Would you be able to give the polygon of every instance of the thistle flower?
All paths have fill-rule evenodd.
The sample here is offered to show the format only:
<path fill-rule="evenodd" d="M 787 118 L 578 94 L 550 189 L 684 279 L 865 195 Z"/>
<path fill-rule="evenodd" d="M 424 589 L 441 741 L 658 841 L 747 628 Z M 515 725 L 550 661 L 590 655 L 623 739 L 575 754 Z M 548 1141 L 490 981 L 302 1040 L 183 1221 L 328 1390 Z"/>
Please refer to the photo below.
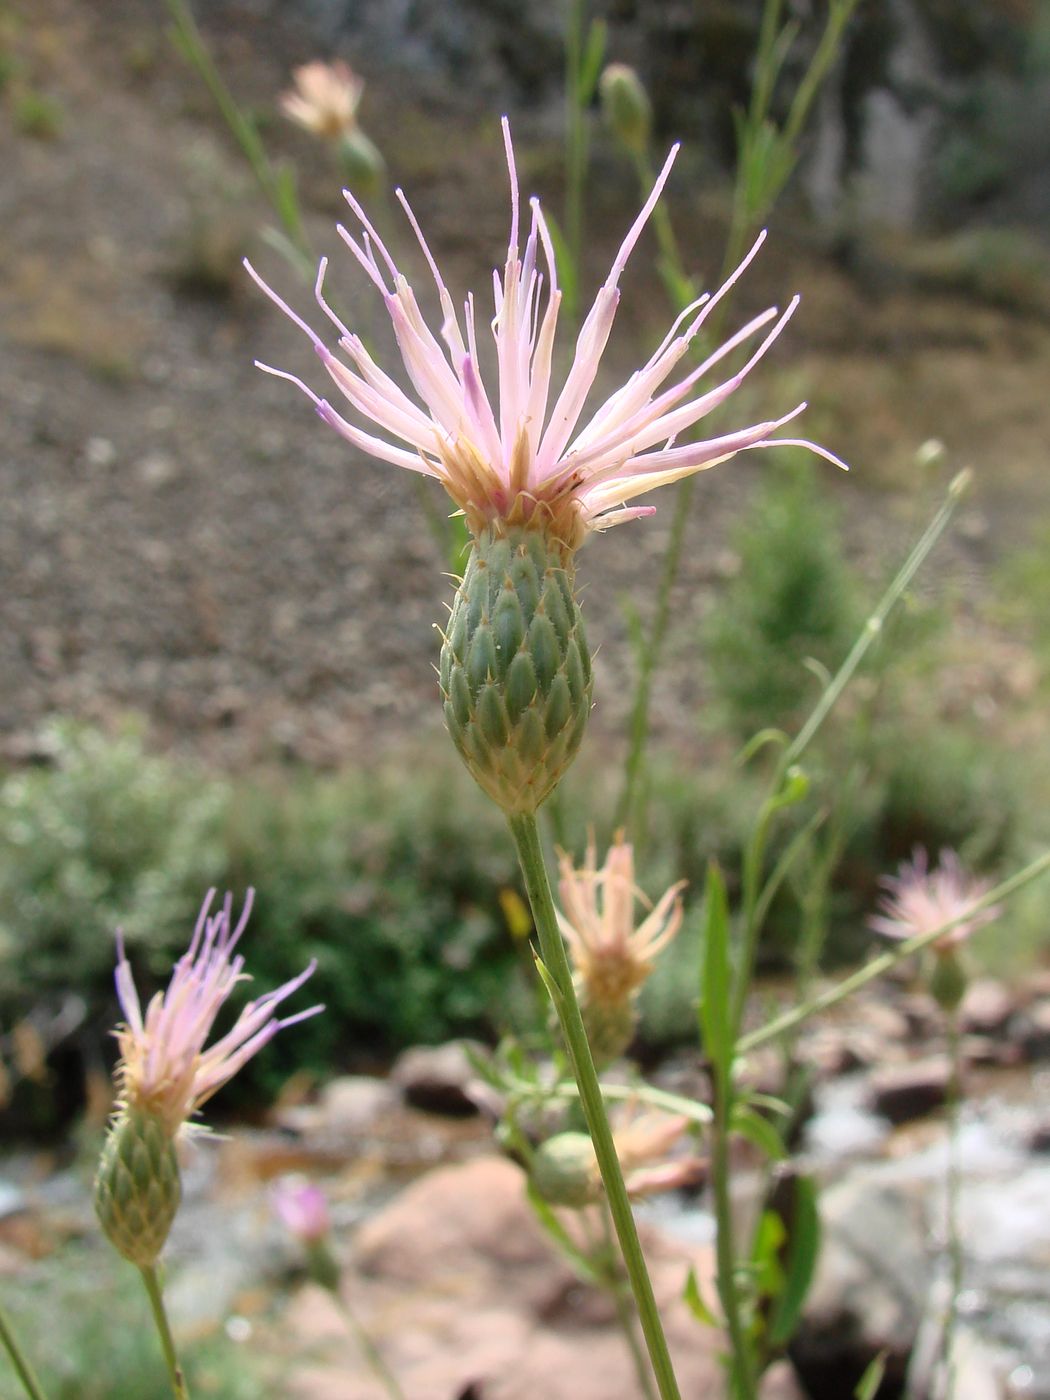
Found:
<path fill-rule="evenodd" d="M 577 337 L 574 359 L 560 391 L 551 403 L 553 347 L 561 299 L 551 235 L 538 200 L 530 199 L 531 221 L 524 248 L 520 250 L 520 200 L 508 122 L 503 123 L 511 196 L 510 238 L 504 270 L 493 274 L 498 395 L 491 397 L 483 381 L 476 331 L 474 297 L 467 296 L 462 323 L 426 240 L 402 190 L 396 191 L 434 279 L 442 315 L 438 335 L 429 329 L 414 292 L 353 194 L 343 191 L 361 231 L 337 230 L 385 301 L 406 370 L 422 408 L 375 363 L 360 338 L 346 327 L 323 297 L 326 258 L 320 265 L 314 296 L 335 330 L 344 361 L 246 264 L 252 278 L 308 337 L 326 370 L 357 416 L 382 432 L 378 435 L 345 417 L 297 376 L 260 364 L 260 369 L 292 382 L 311 399 L 319 416 L 350 443 L 372 456 L 441 481 L 477 536 L 523 524 L 538 527 L 570 554 L 588 532 L 654 513 L 652 507 L 626 504 L 643 493 L 716 465 L 743 450 L 801 444 L 841 466 L 839 459 L 813 443 L 773 436 L 807 406 L 801 402 L 784 415 L 707 440 L 675 442 L 732 395 L 777 339 L 799 303 L 795 296 L 782 314 L 772 307 L 750 321 L 671 387 L 663 389 L 701 332 L 709 316 L 754 259 L 764 240 L 764 233 L 722 287 L 686 306 L 650 359 L 579 425 L 613 325 L 624 267 L 662 193 L 679 147 L 673 147 L 640 214 L 629 229 Z M 705 393 L 697 387 L 723 360 L 765 331 L 744 365 Z"/>
<path fill-rule="evenodd" d="M 276 1006 L 300 987 L 315 970 L 313 961 L 299 976 L 245 1006 L 231 1029 L 208 1049 L 204 1048 L 217 1016 L 236 984 L 247 979 L 241 955 L 233 953 L 248 921 L 254 894 L 249 889 L 239 921 L 232 925 L 232 897 L 228 894 L 218 914 L 210 915 L 214 889 L 204 901 L 188 951 L 177 961 L 167 991 L 156 993 L 143 1013 L 120 934 L 115 986 L 126 1021 L 116 1032 L 120 1053 L 117 1110 L 105 1143 L 95 1185 L 96 1211 L 109 1238 L 123 1256 L 141 1267 L 151 1267 L 163 1246 L 180 1201 L 181 1190 L 174 1140 L 204 1103 L 281 1029 L 322 1011 L 320 1005 L 281 1019 L 274 1014 Z"/>
<path fill-rule="evenodd" d="M 690 1124 L 685 1116 L 659 1113 L 632 1113 L 614 1129 L 614 1140 L 629 1194 L 635 1199 L 695 1184 L 702 1173 L 703 1161 L 694 1155 L 670 1156 Z M 552 1204 L 580 1208 L 597 1202 L 602 1196 L 602 1182 L 592 1141 L 585 1133 L 567 1132 L 555 1135 L 539 1147 L 533 1157 L 530 1170 L 531 1180 L 541 1196 Z"/>
<path fill-rule="evenodd" d="M 602 867 L 598 869 L 593 835 L 589 840 L 583 866 L 577 870 L 568 854 L 559 850 L 561 911 L 557 912 L 562 933 L 568 945 L 580 990 L 581 1005 L 596 1059 L 608 1060 L 623 1052 L 633 1035 L 636 1018 L 633 998 L 652 970 L 657 956 L 676 936 L 682 921 L 681 892 L 686 882 L 675 883 L 653 907 L 634 881 L 633 847 L 618 832 Z M 636 928 L 634 908 L 638 899 L 650 908 L 647 915 Z"/>
<path fill-rule="evenodd" d="M 1001 906 L 995 906 L 968 914 L 972 907 L 990 889 L 990 882 L 967 875 L 955 851 L 942 849 L 938 867 L 930 871 L 926 849 L 916 847 L 911 862 L 901 862 L 897 875 L 882 877 L 879 882 L 885 891 L 880 901 L 881 914 L 869 917 L 868 923 L 872 929 L 890 938 L 905 940 L 930 932 L 951 919 L 961 919 L 932 944 L 934 952 L 941 955 L 950 953 L 977 929 L 999 917 Z"/>
<path fill-rule="evenodd" d="M 308 337 L 323 365 L 359 421 L 344 416 L 296 375 L 260 364 L 262 370 L 289 380 L 311 399 L 319 416 L 354 446 L 375 457 L 439 481 L 466 518 L 475 540 L 443 640 L 440 675 L 446 727 L 477 783 L 511 816 L 531 814 L 556 785 L 578 750 L 591 706 L 592 680 L 584 629 L 574 590 L 574 552 L 589 532 L 653 513 L 653 506 L 628 504 L 638 496 L 726 460 L 743 450 L 795 443 L 842 464 L 822 448 L 773 435 L 802 411 L 805 403 L 776 418 L 703 441 L 675 442 L 732 395 L 777 339 L 799 301 L 755 317 L 670 387 L 665 387 L 718 305 L 757 254 L 763 235 L 720 289 L 687 305 L 650 359 L 580 424 L 615 317 L 623 269 L 662 193 L 678 149 L 673 147 L 641 212 L 630 228 L 579 332 L 574 359 L 559 393 L 551 394 L 554 342 L 561 300 L 552 238 L 538 200 L 530 199 L 531 221 L 521 251 L 521 208 L 509 124 L 502 125 L 510 180 L 511 224 L 505 268 L 493 273 L 497 394 L 491 396 L 483 381 L 472 294 L 466 300 L 462 322 L 406 197 L 396 191 L 434 279 L 441 310 L 439 333 L 427 326 L 412 289 L 352 192 L 343 191 L 360 231 L 337 230 L 384 300 L 417 402 L 375 363 L 361 339 L 344 325 L 322 294 L 327 262 L 321 261 L 314 296 L 334 329 L 341 357 L 246 264 L 253 279 Z M 704 393 L 697 388 L 702 378 L 762 333 L 745 364 Z"/>
<path fill-rule="evenodd" d="M 282 94 L 279 101 L 282 112 L 291 120 L 317 136 L 336 139 L 349 135 L 357 125 L 357 111 L 364 89 L 363 80 L 343 61 L 335 60 L 330 63 L 316 60 L 292 69 L 294 88 Z"/>

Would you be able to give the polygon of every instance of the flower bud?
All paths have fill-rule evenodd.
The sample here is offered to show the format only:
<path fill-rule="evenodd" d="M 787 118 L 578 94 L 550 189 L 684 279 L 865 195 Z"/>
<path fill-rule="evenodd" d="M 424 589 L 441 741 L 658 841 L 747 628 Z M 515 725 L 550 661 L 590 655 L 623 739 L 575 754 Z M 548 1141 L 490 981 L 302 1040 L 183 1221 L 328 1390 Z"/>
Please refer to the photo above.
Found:
<path fill-rule="evenodd" d="M 652 123 L 652 110 L 648 95 L 636 71 L 625 63 L 611 63 L 604 69 L 599 82 L 599 93 L 604 116 L 611 130 L 630 151 L 639 154 L 644 153 L 649 143 Z"/>
<path fill-rule="evenodd" d="M 929 991 L 943 1011 L 954 1014 L 962 1002 L 968 983 L 966 971 L 956 949 L 952 947 L 947 947 L 943 950 L 935 950 L 934 964 L 929 983 Z"/>
<path fill-rule="evenodd" d="M 533 1185 L 542 1198 L 552 1205 L 579 1208 L 595 1203 L 601 1196 L 602 1187 L 595 1154 L 590 1138 L 584 1133 L 567 1132 L 558 1134 L 544 1142 L 533 1156 L 530 1175 Z"/>
<path fill-rule="evenodd" d="M 338 151 L 344 178 L 351 190 L 360 195 L 374 195 L 382 186 L 386 170 L 385 162 L 377 147 L 361 129 L 356 127 L 339 141 Z"/>
<path fill-rule="evenodd" d="M 162 1117 L 136 1108 L 123 1107 L 110 1126 L 95 1180 L 95 1209 L 107 1238 L 125 1259 L 143 1269 L 154 1265 L 165 1243 L 181 1200 L 180 1176 L 173 1142 Z"/>
<path fill-rule="evenodd" d="M 561 543 L 542 530 L 513 526 L 504 531 L 484 530 L 476 537 L 462 584 L 458 590 L 441 651 L 440 680 L 447 726 L 458 751 L 478 784 L 509 816 L 533 812 L 552 791 L 578 752 L 591 706 L 592 675 L 582 619 L 574 596 L 571 558 Z"/>

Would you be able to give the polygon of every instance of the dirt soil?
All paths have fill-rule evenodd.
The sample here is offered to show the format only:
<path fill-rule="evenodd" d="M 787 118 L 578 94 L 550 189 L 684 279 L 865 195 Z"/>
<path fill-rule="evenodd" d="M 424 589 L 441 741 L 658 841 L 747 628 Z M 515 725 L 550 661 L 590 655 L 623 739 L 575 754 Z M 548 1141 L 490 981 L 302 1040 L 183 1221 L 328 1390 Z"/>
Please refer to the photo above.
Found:
<path fill-rule="evenodd" d="M 290 753 L 318 763 L 372 755 L 411 732 L 440 726 L 432 664 L 449 585 L 408 474 L 362 458 L 316 422 L 305 399 L 252 367 L 256 357 L 317 378 L 309 346 L 248 283 L 233 257 L 244 246 L 304 312 L 311 294 L 254 234 L 269 216 L 196 76 L 170 48 L 157 5 L 143 0 L 18 0 L 0 8 L 0 39 L 9 76 L 0 117 L 0 401 L 3 405 L 0 528 L 0 738 L 9 757 L 25 754 L 41 718 L 58 710 L 105 723 L 127 709 L 147 714 L 157 743 L 190 746 L 232 765 Z M 940 552 L 935 578 L 954 583 L 983 668 L 975 689 L 994 689 L 1015 645 L 976 621 L 989 568 L 1050 511 L 1045 445 L 1050 436 L 1050 326 L 1037 318 L 845 274 L 788 218 L 741 289 L 733 314 L 741 319 L 799 289 L 803 308 L 740 412 L 747 422 L 811 398 L 807 429 L 855 464 L 848 480 L 827 472 L 853 547 L 875 576 L 890 568 L 928 506 L 915 495 L 915 450 L 929 437 L 943 438 L 949 453 L 938 480 L 972 464 L 978 485 L 956 535 Z M 485 288 L 506 237 L 507 208 L 496 116 L 382 85 L 381 56 L 367 55 L 366 123 L 411 198 L 453 289 Z M 320 152 L 274 113 L 290 65 L 311 56 L 308 38 L 225 8 L 205 27 L 238 98 L 265 115 L 267 143 L 298 161 L 310 229 L 319 249 L 333 254 L 332 292 L 390 365 L 380 306 L 335 235 L 337 179 Z M 729 535 L 771 454 L 722 466 L 699 482 L 655 723 L 661 737 L 689 741 L 704 692 L 697 623 L 734 563 Z M 589 543 L 580 567 L 597 670 L 597 726 L 619 732 L 631 686 L 623 600 L 650 606 L 673 510 L 666 492 L 655 517 Z M 646 244 L 625 279 L 622 312 L 609 350 L 605 389 L 647 354 L 666 326 Z M 634 212 L 631 175 L 600 140 L 596 144 L 591 286 Z M 691 196 L 687 151 L 675 211 L 690 263 L 710 271 L 717 262 L 718 202 Z M 515 112 L 525 183 L 558 203 L 556 131 Z M 58 105 L 57 130 L 41 134 L 27 116 L 27 91 Z M 385 228 L 396 227 L 393 201 L 376 215 Z M 421 260 L 398 233 L 411 272 Z"/>

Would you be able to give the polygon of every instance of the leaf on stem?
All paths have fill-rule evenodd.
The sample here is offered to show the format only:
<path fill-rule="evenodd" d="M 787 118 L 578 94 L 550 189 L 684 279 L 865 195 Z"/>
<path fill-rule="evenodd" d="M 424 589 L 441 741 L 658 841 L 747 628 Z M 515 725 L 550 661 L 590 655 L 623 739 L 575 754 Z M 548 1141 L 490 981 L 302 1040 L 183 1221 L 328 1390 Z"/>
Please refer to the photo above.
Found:
<path fill-rule="evenodd" d="M 793 1207 L 784 1284 L 769 1324 L 769 1342 L 774 1347 L 784 1346 L 794 1333 L 813 1279 L 820 1248 L 821 1231 L 816 1188 L 811 1178 L 799 1176 L 793 1182 Z"/>
<path fill-rule="evenodd" d="M 698 1280 L 694 1269 L 690 1267 L 686 1279 L 682 1295 L 683 1300 L 694 1316 L 701 1324 L 714 1328 L 719 1328 L 721 1324 L 701 1294 Z"/>

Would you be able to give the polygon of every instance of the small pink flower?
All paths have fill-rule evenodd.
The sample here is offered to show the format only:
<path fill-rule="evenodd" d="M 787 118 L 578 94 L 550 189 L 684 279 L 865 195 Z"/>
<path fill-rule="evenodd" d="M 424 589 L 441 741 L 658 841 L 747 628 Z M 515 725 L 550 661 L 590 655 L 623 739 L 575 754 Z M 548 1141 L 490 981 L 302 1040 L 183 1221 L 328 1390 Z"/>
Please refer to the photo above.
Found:
<path fill-rule="evenodd" d="M 951 850 L 941 850 L 939 867 L 930 871 L 926 850 L 918 846 L 913 853 L 913 860 L 900 865 L 896 876 L 882 877 L 879 882 L 886 892 L 880 899 L 881 914 L 870 917 L 868 923 L 872 929 L 893 939 L 906 940 L 932 931 L 948 921 L 968 914 L 972 907 L 990 889 L 990 882 L 970 876 L 963 870 L 957 854 Z M 977 928 L 994 920 L 1002 912 L 999 905 L 966 916 L 933 944 L 935 951 L 947 952 L 967 939 Z"/>
<path fill-rule="evenodd" d="M 649 976 L 656 956 L 675 938 L 682 921 L 681 894 L 685 881 L 669 888 L 653 907 L 634 882 L 633 849 L 619 833 L 610 847 L 604 865 L 598 869 L 593 835 L 589 841 L 583 866 L 577 870 L 566 852 L 559 851 L 561 909 L 558 913 L 559 924 L 588 1001 L 607 1006 L 626 1001 Z M 634 911 L 637 899 L 649 906 L 649 913 L 636 928 Z"/>
<path fill-rule="evenodd" d="M 289 1233 L 304 1244 L 312 1244 L 321 1241 L 330 1233 L 331 1223 L 327 1196 L 321 1187 L 301 1177 L 288 1177 L 277 1183 L 272 1191 L 271 1198 L 275 1213 Z"/>
<path fill-rule="evenodd" d="M 650 359 L 588 416 L 583 416 L 620 301 L 619 279 L 668 178 L 678 147 L 672 148 L 649 198 L 625 238 L 577 338 L 574 358 L 560 391 L 552 393 L 554 342 L 561 300 L 552 239 L 538 200 L 530 199 L 531 218 L 523 253 L 519 247 L 519 194 L 508 123 L 503 124 L 511 191 L 511 228 L 505 268 L 493 273 L 496 394 L 483 381 L 473 294 L 466 297 L 462 322 L 406 197 L 396 191 L 433 276 L 442 314 L 437 334 L 425 322 L 413 290 L 353 194 L 343 191 L 361 231 L 337 230 L 385 302 L 416 399 L 403 392 L 329 306 L 322 291 L 327 261 L 322 259 L 315 289 L 316 301 L 336 331 L 336 352 L 247 266 L 252 278 L 309 338 L 322 364 L 356 415 L 352 422 L 295 375 L 260 364 L 265 371 L 290 380 L 311 399 L 319 416 L 357 448 L 372 456 L 441 481 L 477 535 L 492 525 L 537 524 L 573 550 L 588 532 L 652 513 L 654 507 L 626 505 L 643 493 L 723 462 L 743 450 L 793 444 L 807 447 L 840 466 L 844 464 L 821 447 L 773 435 L 806 408 L 804 402 L 777 418 L 704 440 L 677 441 L 733 394 L 777 339 L 799 302 L 795 296 L 782 314 L 772 307 L 750 321 L 675 383 L 665 387 L 704 327 L 708 317 L 757 255 L 764 233 L 719 291 L 698 298 L 680 314 Z M 721 361 L 765 331 L 743 366 L 703 393 L 697 386 Z"/>
<path fill-rule="evenodd" d="M 315 1006 L 283 1019 L 274 1015 L 276 1007 L 309 978 L 317 966 L 313 960 L 299 976 L 245 1006 L 231 1029 L 208 1049 L 204 1048 L 219 1012 L 237 983 L 251 979 L 243 971 L 243 957 L 233 952 L 246 926 L 255 893 L 249 888 L 238 924 L 232 925 L 232 896 L 228 894 L 218 914 L 208 915 L 216 891 L 210 891 L 204 901 L 188 951 L 177 962 L 167 989 L 151 998 L 144 1015 L 119 932 L 116 989 L 126 1022 L 116 1031 L 120 1052 L 119 1080 L 121 1102 L 160 1117 L 172 1136 L 252 1057 L 282 1029 L 319 1013 L 324 1007 Z"/>
<path fill-rule="evenodd" d="M 296 88 L 281 95 L 280 106 L 284 114 L 299 125 L 319 136 L 333 138 L 349 135 L 357 126 L 356 115 L 365 84 L 344 61 L 336 60 L 330 63 L 316 60 L 293 69 L 292 76 Z"/>

